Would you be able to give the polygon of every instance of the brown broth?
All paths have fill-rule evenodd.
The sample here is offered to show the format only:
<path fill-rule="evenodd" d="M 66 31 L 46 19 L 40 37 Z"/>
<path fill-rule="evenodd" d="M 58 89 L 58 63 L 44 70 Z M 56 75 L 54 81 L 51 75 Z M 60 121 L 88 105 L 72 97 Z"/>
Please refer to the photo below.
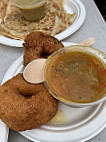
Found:
<path fill-rule="evenodd" d="M 39 20 L 45 16 L 46 9 L 45 8 L 46 2 L 42 0 L 13 0 L 13 1 L 17 6 L 21 10 L 22 14 L 26 20 L 31 21 L 35 21 Z"/>
<path fill-rule="evenodd" d="M 87 53 L 82 52 L 78 51 L 71 51 L 73 52 L 68 52 L 64 54 L 57 57 L 52 57 L 55 58 L 49 61 L 51 62 L 48 63 L 46 71 L 47 71 L 46 76 L 46 80 L 49 87 L 53 92 L 57 95 L 73 102 L 82 103 L 87 103 L 95 101 L 103 97 L 106 92 L 106 70 L 101 62 L 94 56 Z"/>

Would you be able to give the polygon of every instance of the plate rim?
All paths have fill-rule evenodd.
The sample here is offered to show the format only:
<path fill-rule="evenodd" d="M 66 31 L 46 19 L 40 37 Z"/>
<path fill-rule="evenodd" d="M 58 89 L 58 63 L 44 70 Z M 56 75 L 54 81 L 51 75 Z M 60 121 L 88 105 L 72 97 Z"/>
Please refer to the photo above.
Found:
<path fill-rule="evenodd" d="M 75 142 L 80 142 L 89 140 L 99 134 L 106 126 L 106 118 L 105 121 L 100 127 L 100 129 L 98 129 L 95 133 L 91 133 L 93 134 L 87 137 L 82 139 L 82 140 L 77 141 Z M 11 74 L 11 71 L 15 65 L 17 61 L 18 63 L 21 59 L 22 61 L 23 55 L 21 55 L 18 59 L 13 62 L 13 63 L 9 68 L 6 73 L 2 81 L 2 83 L 5 81 L 6 77 L 10 72 Z M 25 130 L 24 132 L 20 132 L 20 134 L 21 134 L 27 138 L 33 141 L 40 142 L 42 142 L 36 139 L 31 138 L 30 134 L 29 137 L 26 132 Z M 63 44 L 67 43 L 68 44 L 72 44 L 71 43 L 72 42 L 63 42 Z M 75 46 L 75 43 L 72 43 L 73 45 L 74 44 Z M 105 107 L 104 109 L 106 109 Z M 69 45 L 67 45 L 67 46 L 68 46 Z"/>
<path fill-rule="evenodd" d="M 8 126 L 3 122 L 0 120 L 0 129 L 2 132 L 0 132 L 0 140 L 2 140 L 2 142 L 7 142 L 8 138 L 9 130 Z M 2 130 L 3 128 L 3 131 Z"/>
<path fill-rule="evenodd" d="M 86 16 L 86 10 L 84 4 L 80 1 L 82 0 L 66 0 L 70 2 L 71 2 L 75 5 L 78 5 L 76 6 L 80 9 L 78 9 L 80 12 L 79 16 L 76 22 L 70 26 L 64 31 L 63 32 L 58 34 L 59 35 L 53 36 L 60 40 L 62 40 L 68 37 L 77 31 L 83 24 L 85 20 Z M 22 47 L 22 43 L 25 41 L 21 40 L 18 40 L 10 38 L 0 35 L 0 44 L 7 45 L 5 46 L 18 47 Z M 12 45 L 11 43 L 12 41 Z"/>

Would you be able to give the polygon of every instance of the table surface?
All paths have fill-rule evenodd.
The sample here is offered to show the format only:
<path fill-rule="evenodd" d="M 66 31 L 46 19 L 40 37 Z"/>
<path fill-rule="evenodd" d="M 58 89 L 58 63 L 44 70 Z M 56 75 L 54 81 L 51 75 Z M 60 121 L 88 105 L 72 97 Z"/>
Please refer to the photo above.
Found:
<path fill-rule="evenodd" d="M 64 41 L 76 42 L 77 43 L 84 40 L 90 37 L 94 37 L 96 38 L 96 42 L 93 46 L 101 50 L 106 53 L 106 24 L 96 6 L 93 0 L 82 0 L 86 8 L 87 14 L 87 16 L 84 24 L 83 25 L 77 32 L 70 36 L 66 39 Z M 21 48 L 14 47 L 10 47 L 2 45 L 0 45 L 0 82 L 1 82 L 6 72 L 9 67 L 19 56 L 23 54 L 23 49 Z M 21 135 L 19 133 L 12 130 L 10 130 L 9 135 L 8 142 L 32 142 Z M 88 141 L 89 142 L 106 142 L 106 127 L 99 135 Z"/>

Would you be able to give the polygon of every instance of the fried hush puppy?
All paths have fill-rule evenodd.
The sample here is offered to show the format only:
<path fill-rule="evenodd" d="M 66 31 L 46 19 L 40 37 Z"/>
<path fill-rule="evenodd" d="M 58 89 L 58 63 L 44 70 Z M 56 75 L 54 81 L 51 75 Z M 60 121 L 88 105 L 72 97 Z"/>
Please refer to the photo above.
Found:
<path fill-rule="evenodd" d="M 24 80 L 22 74 L 19 73 L 19 74 L 14 77 L 3 84 L 0 88 L 0 119 L 5 123 L 12 129 L 18 131 L 22 131 L 27 130 L 34 129 L 46 123 L 52 119 L 55 115 L 57 111 L 58 107 L 58 102 L 48 91 L 43 84 L 39 84 L 35 85 L 29 83 Z"/>
<path fill-rule="evenodd" d="M 23 63 L 25 67 L 29 62 L 30 62 L 36 59 L 41 58 L 46 58 L 54 52 L 59 49 L 64 47 L 62 43 L 57 39 L 51 36 L 45 34 L 41 32 L 33 32 L 29 34 L 28 34 L 26 38 L 24 44 L 23 42 L 24 54 L 24 63 Z"/>

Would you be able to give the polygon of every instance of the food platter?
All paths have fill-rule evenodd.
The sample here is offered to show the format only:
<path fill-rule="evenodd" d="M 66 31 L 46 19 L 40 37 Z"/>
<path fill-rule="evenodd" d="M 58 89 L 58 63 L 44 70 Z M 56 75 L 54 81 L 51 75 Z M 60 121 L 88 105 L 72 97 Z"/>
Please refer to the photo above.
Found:
<path fill-rule="evenodd" d="M 44 142 L 77 142 L 86 141 L 92 138 L 101 132 L 106 126 L 106 102 L 96 106 L 90 107 L 78 108 L 74 108 L 67 106 L 62 103 L 59 103 L 59 107 L 64 113 L 66 115 L 67 121 L 61 124 L 47 124 L 37 129 L 21 132 L 22 135 L 29 139 L 33 141 Z M 23 72 L 24 67 L 23 64 L 23 55 L 17 59 L 10 67 L 5 76 L 2 82 L 3 83 L 14 76 L 20 72 Z M 8 129 L 4 123 L 2 127 L 1 125 L 1 129 L 0 133 L 1 135 L 2 129 L 6 128 L 7 135 L 5 132 L 5 137 L 7 137 L 8 133 Z M 75 45 L 75 43 L 70 43 L 66 42 L 68 43 L 64 43 L 63 42 L 64 46 Z M 2 124 L 1 122 L 0 125 Z"/>
<path fill-rule="evenodd" d="M 67 28 L 67 29 L 55 36 L 57 39 L 62 40 L 69 36 L 78 30 L 82 25 L 84 21 L 86 16 L 86 12 L 85 8 L 83 4 L 80 0 L 65 0 L 64 6 L 67 12 L 71 13 L 71 14 L 75 12 L 76 14 L 76 18 L 73 24 Z M 22 40 L 18 40 L 14 39 L 8 37 L 0 36 L 0 43 L 6 45 L 16 47 L 22 47 L 23 40 L 22 42 Z"/>

